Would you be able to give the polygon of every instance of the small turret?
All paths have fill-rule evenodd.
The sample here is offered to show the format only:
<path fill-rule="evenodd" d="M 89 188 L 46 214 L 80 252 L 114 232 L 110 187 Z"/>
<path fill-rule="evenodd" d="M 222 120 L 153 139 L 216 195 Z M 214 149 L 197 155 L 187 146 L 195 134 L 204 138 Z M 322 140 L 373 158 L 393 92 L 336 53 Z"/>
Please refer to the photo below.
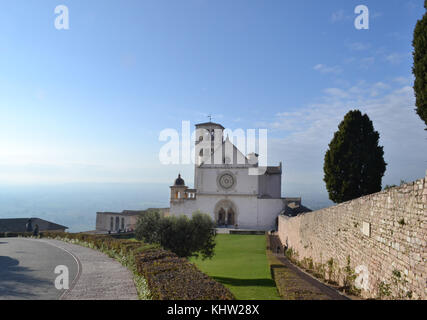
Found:
<path fill-rule="evenodd" d="M 180 174 L 179 174 L 177 179 L 175 181 L 174 186 L 185 186 L 185 181 L 182 179 Z"/>
<path fill-rule="evenodd" d="M 185 185 L 185 181 L 182 178 L 180 174 L 179 174 L 177 179 L 175 179 L 174 184 L 174 185 L 170 187 L 171 191 L 171 195 L 170 199 L 171 203 L 173 201 L 182 200 L 187 198 L 187 195 L 186 190 L 189 188 Z"/>

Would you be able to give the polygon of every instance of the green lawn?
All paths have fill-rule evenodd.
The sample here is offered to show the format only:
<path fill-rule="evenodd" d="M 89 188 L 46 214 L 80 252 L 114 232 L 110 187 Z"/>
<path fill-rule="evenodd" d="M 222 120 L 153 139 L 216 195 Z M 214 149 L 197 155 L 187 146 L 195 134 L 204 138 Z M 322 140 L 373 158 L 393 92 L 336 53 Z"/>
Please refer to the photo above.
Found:
<path fill-rule="evenodd" d="M 275 300 L 280 298 L 276 289 L 275 284 L 271 277 L 266 256 L 266 238 L 262 235 L 229 235 L 219 234 L 216 239 L 217 244 L 215 250 L 215 255 L 211 260 L 191 259 L 197 266 L 201 270 L 230 289 L 237 299 L 244 300 L 251 300 L 255 299 L 262 300 Z"/>

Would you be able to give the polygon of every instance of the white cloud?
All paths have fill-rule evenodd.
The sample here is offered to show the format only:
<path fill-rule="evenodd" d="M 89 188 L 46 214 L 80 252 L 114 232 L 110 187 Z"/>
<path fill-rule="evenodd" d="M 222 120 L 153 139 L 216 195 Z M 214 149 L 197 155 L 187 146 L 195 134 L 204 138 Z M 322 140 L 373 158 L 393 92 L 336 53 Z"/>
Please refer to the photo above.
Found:
<path fill-rule="evenodd" d="M 393 81 L 401 85 L 403 85 L 407 86 L 412 85 L 413 81 L 414 80 L 410 77 L 397 77 L 393 79 Z"/>
<path fill-rule="evenodd" d="M 370 95 L 371 97 L 375 97 L 379 96 L 382 92 L 390 88 L 390 86 L 389 85 L 384 83 L 385 82 L 378 82 L 374 84 L 373 84 L 371 88 Z"/>
<path fill-rule="evenodd" d="M 339 66 L 329 66 L 322 64 L 318 64 L 314 66 L 313 69 L 320 72 L 320 73 L 327 74 L 339 74 L 343 71 L 342 70 Z"/>
<path fill-rule="evenodd" d="M 362 58 L 360 62 L 360 68 L 365 69 L 369 68 L 371 66 L 375 63 L 375 58 L 373 57 L 365 57 L 367 58 Z"/>
<path fill-rule="evenodd" d="M 359 42 L 355 42 L 347 45 L 348 48 L 353 51 L 362 51 L 366 50 L 370 48 L 370 45 L 365 43 Z"/>
<path fill-rule="evenodd" d="M 409 181 L 424 177 L 427 166 L 427 142 L 423 124 L 414 111 L 414 96 L 413 89 L 409 86 L 395 87 L 396 82 L 391 83 L 379 82 L 371 84 L 362 82 L 347 89 L 335 88 L 324 89 L 324 95 L 318 101 L 300 109 L 296 112 L 285 112 L 278 114 L 278 119 L 270 125 L 275 131 L 282 130 L 289 133 L 286 137 L 271 139 L 269 147 L 269 157 L 272 162 L 283 160 L 284 164 L 285 179 L 284 186 L 294 192 L 316 191 L 325 194 L 325 189 L 323 179 L 323 161 L 328 145 L 344 116 L 349 110 L 358 109 L 367 114 L 373 122 L 375 128 L 380 134 L 380 144 L 384 146 L 385 159 L 388 164 L 386 174 L 383 180 L 385 184 L 397 184 L 402 179 Z M 292 184 L 299 185 L 303 180 L 306 185 L 305 190 L 292 188 Z"/>
<path fill-rule="evenodd" d="M 386 61 L 394 65 L 400 64 L 403 60 L 409 58 L 410 55 L 406 54 L 393 53 L 388 55 L 385 58 Z"/>
<path fill-rule="evenodd" d="M 330 96 L 342 98 L 346 98 L 348 97 L 348 93 L 341 89 L 337 88 L 328 88 L 324 90 L 325 93 Z"/>
<path fill-rule="evenodd" d="M 330 19 L 332 23 L 334 23 L 342 21 L 351 19 L 351 16 L 346 14 L 344 10 L 340 9 L 342 10 L 338 10 L 334 12 L 333 12 Z"/>
<path fill-rule="evenodd" d="M 374 19 L 379 18 L 383 16 L 383 13 L 381 12 L 374 12 L 372 13 L 371 11 L 370 16 L 371 20 L 372 18 Z"/>

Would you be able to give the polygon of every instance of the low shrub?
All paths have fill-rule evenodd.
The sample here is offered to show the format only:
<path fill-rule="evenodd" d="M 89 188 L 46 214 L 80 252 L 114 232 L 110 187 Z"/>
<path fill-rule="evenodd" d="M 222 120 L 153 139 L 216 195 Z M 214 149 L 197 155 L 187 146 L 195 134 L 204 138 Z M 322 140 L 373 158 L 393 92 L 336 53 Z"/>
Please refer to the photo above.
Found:
<path fill-rule="evenodd" d="M 138 270 L 146 279 L 150 289 L 153 299 L 160 300 L 232 300 L 234 298 L 230 291 L 221 284 L 215 281 L 200 271 L 185 258 L 180 258 L 173 253 L 162 249 L 151 249 L 139 253 L 136 258 L 136 262 Z"/>

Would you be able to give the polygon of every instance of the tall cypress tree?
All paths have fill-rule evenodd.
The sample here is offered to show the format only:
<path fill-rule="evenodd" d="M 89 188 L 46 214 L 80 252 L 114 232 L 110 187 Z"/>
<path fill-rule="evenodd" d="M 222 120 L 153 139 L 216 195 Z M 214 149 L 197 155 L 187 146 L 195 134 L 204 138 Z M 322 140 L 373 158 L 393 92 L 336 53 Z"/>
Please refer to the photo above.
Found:
<path fill-rule="evenodd" d="M 382 178 L 384 175 L 387 165 L 384 160 L 383 146 L 379 146 L 379 133 L 374 130 L 373 123 L 365 113 L 364 115 L 358 110 L 354 110 L 346 114 L 331 142 L 325 156 L 324 167 L 324 180 L 329 194 L 329 198 L 336 203 L 341 203 L 347 201 L 366 195 L 381 191 Z"/>
<path fill-rule="evenodd" d="M 417 113 L 420 117 L 425 123 L 427 126 L 427 11 L 421 20 L 417 22 L 414 32 L 413 45 L 414 49 L 413 56 L 414 60 L 413 69 L 413 73 L 415 77 L 414 88 L 416 99 L 416 109 Z M 425 0 L 424 6 L 427 10 L 427 0 Z"/>

